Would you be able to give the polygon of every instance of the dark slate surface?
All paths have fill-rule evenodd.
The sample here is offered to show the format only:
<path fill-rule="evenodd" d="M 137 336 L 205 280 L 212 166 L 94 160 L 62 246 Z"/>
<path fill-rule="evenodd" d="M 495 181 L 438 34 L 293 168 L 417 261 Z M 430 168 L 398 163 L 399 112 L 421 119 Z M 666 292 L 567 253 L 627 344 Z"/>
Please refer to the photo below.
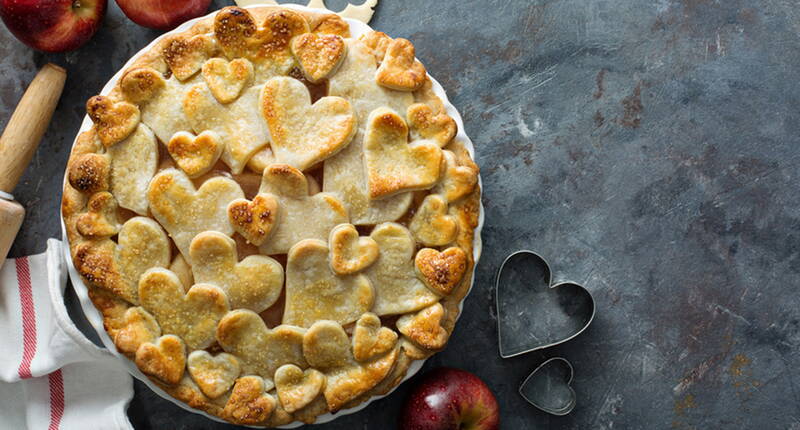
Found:
<path fill-rule="evenodd" d="M 426 368 L 445 365 L 469 369 L 487 381 L 500 400 L 504 429 L 546 428 L 800 428 L 800 402 L 797 385 L 800 335 L 800 300 L 796 294 L 800 267 L 800 194 L 798 190 L 800 85 L 800 8 L 788 0 L 604 0 L 431 2 L 423 0 L 382 0 L 372 25 L 389 34 L 411 38 L 430 72 L 439 79 L 464 117 L 466 128 L 475 143 L 485 189 L 484 251 L 474 289 L 448 348 L 427 362 Z M 127 21 L 113 4 L 101 31 L 83 50 L 63 55 L 38 55 L 15 41 L 5 30 L 0 31 L 0 118 L 6 118 L 37 67 L 50 59 L 69 68 L 68 85 L 45 141 L 16 193 L 30 213 L 11 255 L 42 252 L 46 238 L 58 236 L 59 187 L 68 150 L 83 115 L 83 105 L 131 55 L 158 34 Z M 584 284 L 597 299 L 598 312 L 592 326 L 576 339 L 560 347 L 505 360 L 498 358 L 493 298 L 494 273 L 505 255 L 519 248 L 535 249 L 551 261 L 556 281 L 568 279 Z M 564 355 L 574 364 L 578 405 L 568 417 L 551 417 L 526 404 L 516 391 L 523 378 L 548 356 Z M 174 407 L 138 384 L 129 415 L 137 428 L 225 428 Z M 392 429 L 409 383 L 392 395 L 359 413 L 318 428 L 341 429 Z"/>

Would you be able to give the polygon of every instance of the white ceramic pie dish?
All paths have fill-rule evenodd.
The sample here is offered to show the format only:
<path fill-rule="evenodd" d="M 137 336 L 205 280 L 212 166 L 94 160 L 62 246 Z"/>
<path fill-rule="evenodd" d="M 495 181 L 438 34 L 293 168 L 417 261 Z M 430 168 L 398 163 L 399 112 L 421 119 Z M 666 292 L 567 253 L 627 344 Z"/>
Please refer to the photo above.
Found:
<path fill-rule="evenodd" d="M 64 246 L 69 276 L 86 318 L 98 334 L 104 346 L 112 353 L 119 358 L 131 375 L 141 381 L 160 396 L 188 411 L 202 415 L 214 421 L 231 424 L 220 418 L 191 407 L 170 395 L 150 381 L 132 361 L 117 351 L 113 341 L 105 330 L 102 315 L 95 307 L 88 295 L 88 288 L 74 266 L 70 253 L 70 246 Z M 200 17 L 186 22 L 175 29 L 160 36 L 130 58 L 127 62 L 109 81 L 99 94 L 106 95 L 113 89 L 124 72 L 139 57 L 162 39 L 176 33 L 186 31 L 196 22 L 216 13 L 216 10 L 205 17 Z M 449 115 L 455 120 L 458 127 L 457 140 L 462 141 L 474 160 L 474 146 L 464 130 L 462 118 L 456 109 L 449 101 L 444 90 L 438 82 L 429 75 L 435 93 L 443 102 Z M 335 414 L 329 413 L 318 416 L 315 424 L 327 423 L 340 416 L 347 415 L 362 410 L 375 400 L 388 396 L 396 387 L 385 395 L 373 397 L 357 406 L 339 411 Z M 469 288 L 470 291 L 474 282 L 474 274 L 482 249 L 481 232 L 484 221 L 484 210 L 481 202 L 478 225 L 475 230 L 473 248 L 474 266 Z M 350 26 L 352 37 L 356 38 L 373 29 L 366 24 L 352 19 L 345 19 Z M 422 368 L 425 360 L 416 360 L 410 366 L 402 382 L 408 380 Z M 92 121 L 86 115 L 76 136 L 92 127 Z M 281 6 L 298 10 L 316 10 L 303 6 L 283 3 Z M 63 216 L 61 220 L 63 240 L 68 245 L 68 241 Z M 303 423 L 297 422 L 277 428 L 299 428 Z M 459 317 L 463 307 L 463 299 L 459 306 Z M 245 7 L 250 8 L 270 5 L 264 4 Z M 479 175 L 478 183 L 482 190 L 482 183 Z M 248 426 L 254 428 L 260 427 Z"/>

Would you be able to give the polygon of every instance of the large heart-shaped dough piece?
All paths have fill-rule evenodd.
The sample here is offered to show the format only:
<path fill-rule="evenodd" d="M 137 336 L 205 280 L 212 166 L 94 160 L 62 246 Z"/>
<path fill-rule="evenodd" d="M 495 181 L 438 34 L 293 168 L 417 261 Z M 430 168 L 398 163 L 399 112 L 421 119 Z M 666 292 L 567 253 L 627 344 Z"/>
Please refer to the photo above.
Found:
<path fill-rule="evenodd" d="M 435 144 L 428 141 L 422 141 L 411 144 L 408 143 L 408 127 L 402 117 L 389 108 L 378 108 L 369 115 L 364 145 L 364 157 L 366 165 L 369 195 L 373 200 L 390 196 L 403 191 L 410 191 L 431 188 L 439 179 L 442 150 Z"/>
<path fill-rule="evenodd" d="M 223 349 L 239 358 L 242 368 L 242 373 L 258 375 L 265 379 L 265 390 L 271 390 L 273 386 L 273 378 L 276 370 L 280 367 L 287 364 L 293 364 L 303 368 L 307 367 L 302 348 L 304 329 L 286 325 L 282 325 L 269 330 L 259 315 L 251 311 L 240 309 L 229 312 L 220 322 L 217 328 L 217 340 Z"/>
<path fill-rule="evenodd" d="M 325 376 L 320 372 L 315 369 L 308 369 L 304 371 L 300 368 L 291 364 L 279 367 L 275 374 L 275 385 L 278 398 L 282 406 L 287 412 L 292 413 L 306 406 L 317 397 L 325 386 Z"/>
<path fill-rule="evenodd" d="M 150 90 L 148 97 L 140 102 L 139 107 L 141 111 L 141 121 L 149 126 L 161 142 L 168 142 L 174 134 L 183 131 L 192 131 L 191 125 L 181 104 L 192 87 L 202 81 L 198 74 L 185 81 L 181 81 L 174 75 L 165 80 L 163 87 Z"/>
<path fill-rule="evenodd" d="M 189 354 L 187 362 L 187 369 L 191 377 L 205 395 L 213 399 L 217 398 L 226 393 L 233 385 L 240 374 L 241 368 L 239 361 L 235 356 L 227 353 L 221 353 L 215 356 L 203 350 L 197 350 Z"/>
<path fill-rule="evenodd" d="M 148 215 L 148 202 L 146 196 L 146 190 L 151 179 L 156 172 L 158 161 L 158 143 L 154 134 L 146 125 L 140 124 L 129 137 L 109 148 L 108 153 L 111 160 L 110 190 L 121 207 L 131 210 L 141 215 Z"/>
<path fill-rule="evenodd" d="M 279 202 L 277 221 L 269 238 L 260 247 L 260 251 L 264 254 L 270 255 L 287 253 L 291 247 L 301 240 L 311 238 L 323 240 L 327 239 L 330 231 L 337 225 L 348 221 L 347 213 L 342 203 L 333 195 L 329 193 L 319 193 L 310 195 L 310 189 L 309 182 L 305 175 L 297 169 L 285 164 L 272 164 L 264 170 L 259 194 L 274 198 Z"/>
<path fill-rule="evenodd" d="M 588 290 L 577 284 L 568 282 L 552 285 L 551 269 L 542 257 L 530 251 L 519 251 L 506 258 L 497 275 L 496 288 L 496 299 L 500 353 L 502 357 L 510 357 L 559 344 L 573 338 L 584 331 L 589 325 L 594 317 L 595 307 L 594 301 Z"/>
<path fill-rule="evenodd" d="M 263 88 L 261 96 L 261 111 L 268 125 L 272 140 L 272 149 L 278 162 L 290 165 L 302 171 L 335 154 L 350 142 L 356 130 L 356 118 L 350 103 L 343 98 L 330 96 L 322 98 L 312 105 L 310 95 L 306 86 L 296 79 L 285 77 L 276 77 L 267 81 Z"/>
<path fill-rule="evenodd" d="M 372 307 L 375 295 L 373 288 L 368 278 L 362 275 L 337 276 L 330 267 L 328 246 L 325 242 L 314 239 L 305 239 L 291 248 L 288 254 L 286 269 L 286 302 L 283 319 L 283 323 L 304 327 L 308 327 L 316 321 L 323 320 L 335 321 L 341 324 L 347 324 L 354 321 Z"/>
<path fill-rule="evenodd" d="M 190 248 L 190 257 L 193 264 L 192 269 L 195 281 L 219 286 L 226 292 L 232 308 L 245 308 L 260 312 L 272 305 L 279 297 L 284 278 L 283 267 L 275 260 L 265 255 L 251 255 L 239 262 L 235 241 L 224 234 L 214 231 L 207 231 L 197 235 L 192 242 Z"/>
<path fill-rule="evenodd" d="M 377 261 L 366 270 L 365 274 L 372 282 L 376 291 L 376 298 L 372 311 L 378 315 L 401 314 L 418 310 L 439 301 L 439 297 L 426 287 L 417 277 L 414 265 L 415 242 L 409 231 L 401 225 L 396 223 L 384 223 L 375 227 L 370 236 L 378 245 L 380 252 Z"/>
<path fill-rule="evenodd" d="M 142 217 L 134 217 L 127 221 L 119 231 L 117 245 L 109 239 L 83 242 L 76 247 L 74 261 L 77 271 L 93 285 L 107 290 L 132 303 L 138 303 L 138 284 L 140 276 L 149 269 L 155 267 L 167 267 L 170 263 L 170 242 L 164 230 L 153 219 Z"/>
<path fill-rule="evenodd" d="M 152 376 L 169 385 L 174 385 L 180 382 L 184 372 L 186 357 L 185 345 L 179 336 L 169 335 L 159 337 L 155 343 L 148 342 L 141 344 L 136 353 L 135 358 L 135 362 L 141 371 L 146 374 Z"/>
<path fill-rule="evenodd" d="M 153 215 L 167 231 L 183 255 L 191 262 L 189 247 L 195 236 L 201 232 L 214 230 L 229 235 L 233 235 L 233 229 L 227 219 L 227 207 L 231 201 L 244 197 L 244 193 L 236 182 L 231 179 L 223 177 L 214 177 L 204 182 L 197 190 L 185 173 L 176 169 L 165 169 L 153 178 L 147 192 L 147 196 Z"/>
<path fill-rule="evenodd" d="M 218 322 L 228 311 L 228 301 L 224 292 L 218 287 L 208 284 L 195 284 L 186 293 L 178 277 L 169 270 L 161 268 L 153 268 L 143 274 L 139 283 L 139 297 L 141 306 L 152 314 L 158 322 L 163 333 L 176 335 L 183 339 L 187 346 L 192 349 L 204 349 L 211 345 L 214 341 L 216 327 Z"/>
<path fill-rule="evenodd" d="M 258 103 L 261 87 L 251 87 L 244 91 L 235 101 L 225 104 L 220 103 L 215 97 L 207 84 L 203 83 L 194 86 L 190 89 L 183 100 L 183 107 L 189 122 L 195 132 L 199 133 L 208 130 L 213 131 L 218 134 L 226 146 L 221 158 L 231 169 L 234 174 L 241 173 L 249 160 L 254 154 L 269 143 L 269 131 L 266 123 L 259 112 Z"/>

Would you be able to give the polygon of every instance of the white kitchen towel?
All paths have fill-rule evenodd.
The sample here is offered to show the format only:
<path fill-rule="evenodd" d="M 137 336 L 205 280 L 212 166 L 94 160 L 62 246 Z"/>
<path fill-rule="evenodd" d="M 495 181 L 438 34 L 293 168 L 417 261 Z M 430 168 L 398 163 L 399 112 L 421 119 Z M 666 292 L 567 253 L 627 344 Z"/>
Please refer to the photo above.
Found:
<path fill-rule="evenodd" d="M 132 429 L 125 411 L 133 395 L 132 378 L 119 361 L 106 350 L 98 347 L 82 334 L 68 316 L 64 301 L 67 273 L 60 241 L 51 238 L 45 253 L 32 256 L 6 260 L 0 271 L 0 330 L 4 344 L 0 358 L 0 416 L 3 420 L 3 428 L 36 430 L 73 429 Z"/>

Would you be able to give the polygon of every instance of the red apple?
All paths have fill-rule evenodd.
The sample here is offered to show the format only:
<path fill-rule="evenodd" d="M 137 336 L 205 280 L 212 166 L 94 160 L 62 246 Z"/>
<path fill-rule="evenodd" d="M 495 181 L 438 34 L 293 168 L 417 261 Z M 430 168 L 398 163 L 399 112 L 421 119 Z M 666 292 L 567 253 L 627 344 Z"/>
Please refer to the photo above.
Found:
<path fill-rule="evenodd" d="M 142 26 L 160 30 L 169 30 L 190 19 L 203 15 L 207 10 L 212 0 L 116 0 L 118 5 L 129 19 Z"/>
<path fill-rule="evenodd" d="M 401 430 L 497 430 L 499 426 L 499 407 L 494 395 L 485 383 L 475 375 L 463 370 L 451 368 L 438 368 L 426 374 L 409 395 L 403 408 L 400 424 Z"/>
<path fill-rule="evenodd" d="M 76 49 L 89 40 L 99 27 L 106 10 L 107 0 L 0 0 L 0 16 L 8 28 L 19 40 L 36 49 L 49 52 L 59 52 Z"/>

